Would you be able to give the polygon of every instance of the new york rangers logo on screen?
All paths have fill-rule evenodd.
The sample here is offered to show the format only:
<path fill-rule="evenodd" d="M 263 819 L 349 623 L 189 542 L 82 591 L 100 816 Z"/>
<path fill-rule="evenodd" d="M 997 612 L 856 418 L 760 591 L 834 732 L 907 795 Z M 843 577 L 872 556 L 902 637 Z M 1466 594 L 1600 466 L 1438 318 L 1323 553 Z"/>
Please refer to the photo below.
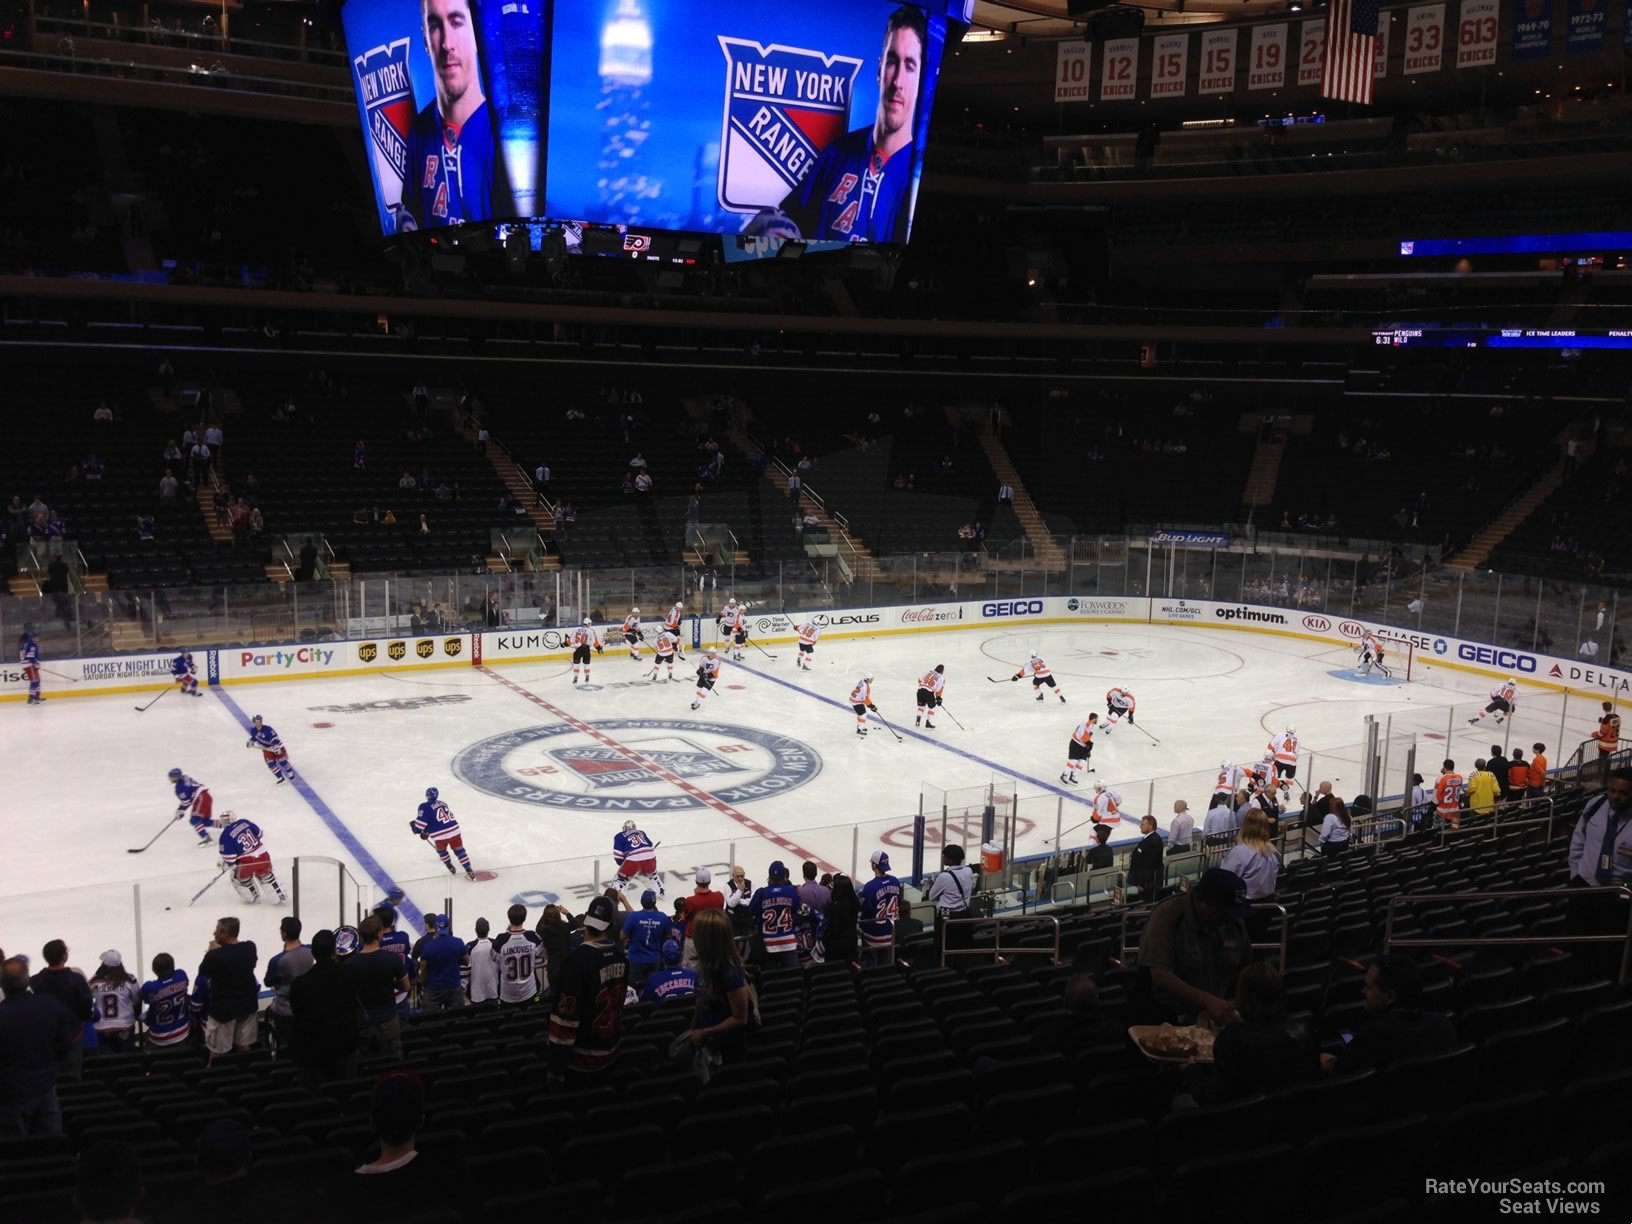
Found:
<path fill-rule="evenodd" d="M 363 106 L 381 198 L 392 203 L 400 199 L 406 170 L 407 137 L 414 118 L 414 109 L 408 60 L 410 39 L 404 38 L 371 49 L 353 59 L 356 89 Z"/>
<path fill-rule="evenodd" d="M 717 193 L 721 208 L 744 213 L 776 206 L 809 172 L 820 150 L 846 131 L 854 83 L 863 62 L 859 58 L 773 44 L 767 47 L 756 42 L 722 35 L 718 38 L 727 64 Z"/>

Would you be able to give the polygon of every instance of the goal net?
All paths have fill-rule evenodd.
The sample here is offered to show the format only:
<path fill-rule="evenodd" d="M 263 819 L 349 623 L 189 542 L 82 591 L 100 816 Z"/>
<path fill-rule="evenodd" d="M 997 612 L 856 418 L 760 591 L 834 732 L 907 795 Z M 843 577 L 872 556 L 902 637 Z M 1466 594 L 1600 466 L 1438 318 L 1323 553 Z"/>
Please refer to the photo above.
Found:
<path fill-rule="evenodd" d="M 1392 638 L 1386 629 L 1372 630 L 1381 645 L 1381 660 L 1373 660 L 1371 675 L 1382 675 L 1382 668 L 1386 668 L 1389 677 L 1397 681 L 1407 682 L 1413 678 L 1415 647 L 1411 641 Z M 1363 666 L 1364 642 L 1355 642 L 1354 647 L 1356 670 Z"/>

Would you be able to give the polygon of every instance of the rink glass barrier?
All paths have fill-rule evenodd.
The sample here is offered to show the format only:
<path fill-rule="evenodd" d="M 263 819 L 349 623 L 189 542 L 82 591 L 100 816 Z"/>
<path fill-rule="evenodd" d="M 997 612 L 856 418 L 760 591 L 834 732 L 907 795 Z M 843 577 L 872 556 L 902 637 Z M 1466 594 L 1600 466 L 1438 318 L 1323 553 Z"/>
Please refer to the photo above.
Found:
<path fill-rule="evenodd" d="M 682 598 L 689 612 L 712 619 L 729 596 L 748 601 L 755 614 L 1059 596 L 1201 600 L 1258 605 L 1374 623 L 1608 666 L 1623 655 L 1618 590 L 1607 584 L 1441 567 L 1420 548 L 1308 534 L 1260 532 L 1221 548 L 1150 542 L 1165 535 L 1045 537 L 1043 552 L 1028 538 L 1004 543 L 969 541 L 942 551 L 845 559 L 844 551 L 799 562 L 722 564 L 423 575 L 378 573 L 344 579 L 0 597 L 0 640 L 13 644 L 26 626 L 38 630 L 47 660 L 178 648 L 305 642 L 381 634 L 412 635 L 500 628 L 558 628 L 591 617 L 602 627 L 618 623 L 629 607 L 638 606 L 649 625 Z M 44 567 L 24 544 L 19 550 L 21 573 Z"/>

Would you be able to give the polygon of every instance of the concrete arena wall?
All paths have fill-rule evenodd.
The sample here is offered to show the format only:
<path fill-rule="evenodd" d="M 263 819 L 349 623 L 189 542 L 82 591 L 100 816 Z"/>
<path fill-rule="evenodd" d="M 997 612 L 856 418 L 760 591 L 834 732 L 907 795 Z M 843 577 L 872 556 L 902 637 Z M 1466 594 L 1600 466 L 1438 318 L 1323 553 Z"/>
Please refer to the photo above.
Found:
<path fill-rule="evenodd" d="M 934 632 L 1096 624 L 1172 625 L 1287 637 L 1351 649 L 1365 628 L 1390 641 L 1412 644 L 1418 663 L 1493 678 L 1515 675 L 1523 685 L 1598 695 L 1620 701 L 1632 698 L 1632 670 L 1583 664 L 1579 660 L 1512 650 L 1357 619 L 1262 605 L 1131 597 L 1050 596 L 965 602 L 918 603 L 893 607 L 815 610 L 807 614 L 749 611 L 752 639 L 763 645 L 795 643 L 794 625 L 810 614 L 824 623 L 822 642 Z M 364 639 L 196 650 L 201 680 L 222 685 L 363 675 L 390 671 L 570 661 L 562 629 L 520 628 L 416 637 L 377 636 Z M 46 661 L 45 688 L 51 697 L 154 691 L 169 687 L 172 652 Z M 0 665 L 0 701 L 22 701 L 27 694 L 20 666 Z M 602 628 L 610 647 L 621 639 L 616 630 Z"/>

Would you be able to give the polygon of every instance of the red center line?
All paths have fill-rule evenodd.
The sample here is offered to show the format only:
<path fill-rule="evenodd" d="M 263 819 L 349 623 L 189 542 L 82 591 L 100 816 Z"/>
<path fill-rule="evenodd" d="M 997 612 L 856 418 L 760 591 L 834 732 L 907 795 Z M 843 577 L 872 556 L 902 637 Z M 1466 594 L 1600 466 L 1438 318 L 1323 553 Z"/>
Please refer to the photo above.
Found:
<path fill-rule="evenodd" d="M 796 858 L 815 862 L 820 871 L 838 874 L 843 869 L 829 863 L 748 816 L 716 796 L 700 788 L 636 750 L 620 743 L 594 726 L 575 717 L 543 697 L 484 666 L 477 670 L 612 750 L 641 765 L 678 789 L 738 823 Z"/>

